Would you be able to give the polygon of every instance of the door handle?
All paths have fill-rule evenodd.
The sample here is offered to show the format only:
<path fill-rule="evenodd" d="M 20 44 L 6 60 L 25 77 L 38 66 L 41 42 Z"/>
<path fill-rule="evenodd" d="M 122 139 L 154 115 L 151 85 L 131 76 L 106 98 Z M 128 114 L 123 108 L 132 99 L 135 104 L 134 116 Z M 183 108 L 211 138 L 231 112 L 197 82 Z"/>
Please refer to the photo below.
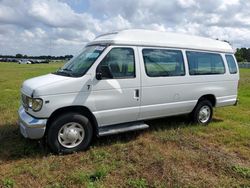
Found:
<path fill-rule="evenodd" d="M 135 89 L 134 93 L 135 91 L 134 95 L 134 98 L 138 100 L 139 100 L 139 89 Z"/>

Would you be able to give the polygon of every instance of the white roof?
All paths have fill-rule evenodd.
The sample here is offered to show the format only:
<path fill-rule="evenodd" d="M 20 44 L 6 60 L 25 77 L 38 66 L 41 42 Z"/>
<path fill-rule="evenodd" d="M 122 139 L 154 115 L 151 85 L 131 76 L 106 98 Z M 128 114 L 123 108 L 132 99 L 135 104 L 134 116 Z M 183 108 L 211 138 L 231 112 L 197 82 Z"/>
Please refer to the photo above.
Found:
<path fill-rule="evenodd" d="M 189 35 L 172 33 L 170 32 L 164 32 L 147 30 L 137 29 L 129 29 L 111 33 L 109 33 L 99 36 L 87 45 L 96 44 L 103 44 L 103 43 L 123 45 L 151 46 L 166 47 L 192 49 L 210 51 L 224 52 L 229 53 L 234 53 L 234 51 L 230 45 L 226 42 L 221 41 L 203 37 Z"/>

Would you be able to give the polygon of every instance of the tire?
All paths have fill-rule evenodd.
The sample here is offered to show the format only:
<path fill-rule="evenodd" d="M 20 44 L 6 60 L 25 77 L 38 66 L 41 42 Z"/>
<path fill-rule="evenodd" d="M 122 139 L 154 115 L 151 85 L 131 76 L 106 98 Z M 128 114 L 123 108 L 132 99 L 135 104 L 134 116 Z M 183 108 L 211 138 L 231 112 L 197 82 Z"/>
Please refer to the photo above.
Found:
<path fill-rule="evenodd" d="M 80 114 L 74 113 L 68 113 L 62 115 L 52 122 L 51 126 L 49 128 L 47 136 L 47 141 L 49 146 L 53 152 L 59 154 L 59 153 L 66 154 L 75 152 L 85 150 L 89 147 L 92 140 L 93 134 L 93 128 L 89 120 L 84 116 Z"/>
<path fill-rule="evenodd" d="M 204 125 L 206 125 L 210 123 L 212 119 L 213 113 L 213 109 L 212 105 L 210 101 L 205 99 L 206 100 L 199 101 L 195 108 L 194 109 L 191 115 L 192 119 L 193 122 L 197 124 Z"/>

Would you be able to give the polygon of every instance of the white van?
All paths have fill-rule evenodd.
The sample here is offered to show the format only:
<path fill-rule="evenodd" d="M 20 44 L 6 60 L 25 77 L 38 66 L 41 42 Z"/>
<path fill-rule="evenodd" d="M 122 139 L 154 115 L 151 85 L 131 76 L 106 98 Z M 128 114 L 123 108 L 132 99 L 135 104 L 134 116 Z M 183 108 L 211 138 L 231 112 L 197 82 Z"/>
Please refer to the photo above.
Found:
<path fill-rule="evenodd" d="M 20 131 L 24 137 L 32 139 L 46 138 L 48 144 L 54 152 L 65 153 L 87 149 L 94 135 L 101 136 L 128 131 L 143 129 L 148 127 L 144 120 L 183 114 L 191 114 L 194 122 L 201 124 L 208 124 L 211 120 L 213 112 L 213 107 L 218 107 L 236 104 L 239 76 L 239 72 L 233 49 L 228 43 L 201 37 L 145 30 L 123 30 L 123 31 L 111 33 L 99 36 L 93 41 L 87 44 L 80 54 L 68 62 L 56 72 L 27 80 L 23 84 L 21 90 L 22 104 L 19 110 L 19 119 Z"/>
<path fill-rule="evenodd" d="M 27 60 L 18 60 L 18 64 L 32 64 L 31 61 Z"/>

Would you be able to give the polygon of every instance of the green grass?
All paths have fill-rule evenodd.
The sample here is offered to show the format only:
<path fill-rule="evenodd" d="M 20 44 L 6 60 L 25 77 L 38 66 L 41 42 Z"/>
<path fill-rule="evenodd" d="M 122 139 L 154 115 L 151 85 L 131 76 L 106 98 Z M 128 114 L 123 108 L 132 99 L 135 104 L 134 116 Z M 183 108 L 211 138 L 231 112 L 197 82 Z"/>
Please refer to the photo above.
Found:
<path fill-rule="evenodd" d="M 209 126 L 190 125 L 186 116 L 174 117 L 154 120 L 146 122 L 151 126 L 149 130 L 116 135 L 97 139 L 88 151 L 62 156 L 52 155 L 46 148 L 42 148 L 37 142 L 24 139 L 19 133 L 17 123 L 17 111 L 19 104 L 19 91 L 21 84 L 25 79 L 55 71 L 63 63 L 49 64 L 21 65 L 9 63 L 0 63 L 0 162 L 0 187 L 46 187 L 50 188 L 75 187 L 188 187 L 250 187 L 250 69 L 240 69 L 241 76 L 239 92 L 240 104 L 236 106 L 215 109 L 213 121 Z"/>
<path fill-rule="evenodd" d="M 144 188 L 148 187 L 148 185 L 145 179 L 141 178 L 143 179 L 129 179 L 128 182 L 129 187 L 138 188 Z"/>

